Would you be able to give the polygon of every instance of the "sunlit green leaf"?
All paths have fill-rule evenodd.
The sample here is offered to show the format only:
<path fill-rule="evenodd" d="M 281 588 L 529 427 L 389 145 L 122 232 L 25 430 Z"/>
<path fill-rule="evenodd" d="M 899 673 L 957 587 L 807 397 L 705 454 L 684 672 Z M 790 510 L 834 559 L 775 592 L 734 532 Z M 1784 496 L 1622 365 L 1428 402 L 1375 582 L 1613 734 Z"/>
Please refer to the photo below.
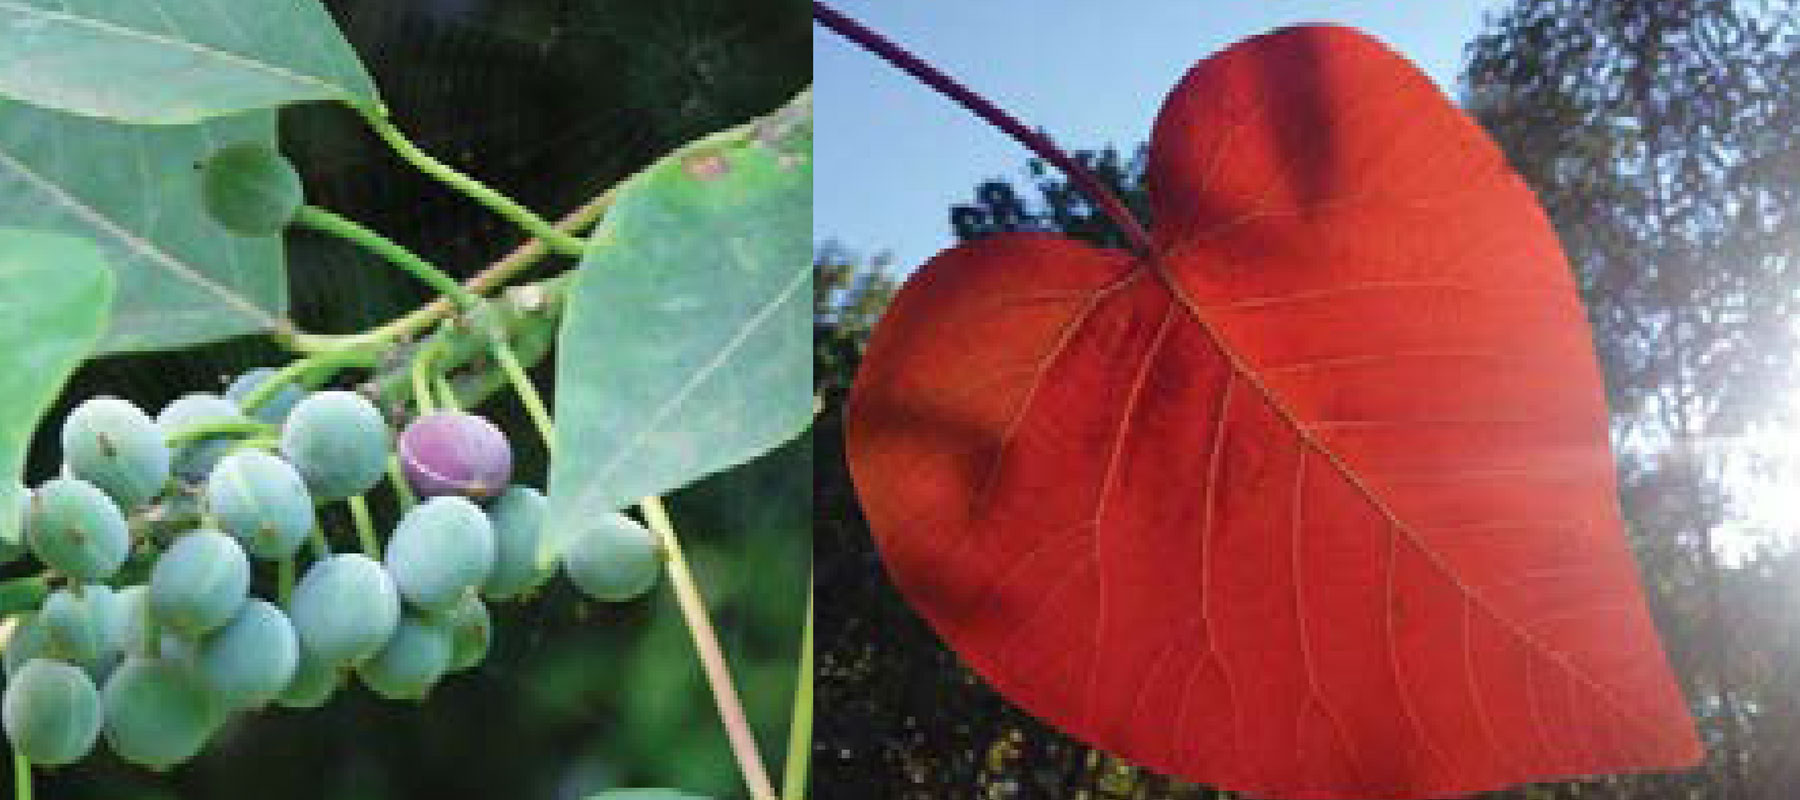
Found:
<path fill-rule="evenodd" d="M 0 94 L 47 108 L 135 123 L 184 124 L 224 115 L 306 101 L 337 100 L 373 108 L 380 106 L 373 83 L 323 6 L 316 0 L 231 0 L 227 2 L 166 2 L 162 0 L 0 0 Z"/>
<path fill-rule="evenodd" d="M 274 146 L 274 112 L 256 112 L 193 126 L 154 128 L 117 125 L 0 100 L 0 219 L 9 225 L 60 230 L 93 240 L 102 247 L 118 278 L 117 305 L 100 350 L 106 352 L 170 349 L 274 327 L 286 310 L 286 281 L 279 238 L 233 236 L 204 211 L 196 165 L 209 153 L 228 144 L 247 142 Z"/>
<path fill-rule="evenodd" d="M 0 228 L 0 487 L 22 481 L 26 452 L 35 428 L 60 391 L 69 374 L 90 353 L 104 326 L 113 291 L 113 280 L 100 249 L 88 241 L 53 232 Z M 18 541 L 17 516 L 0 513 L 0 540 Z"/>
<path fill-rule="evenodd" d="M 556 410 L 558 448 L 550 483 L 553 541 L 599 513 L 625 507 L 645 496 L 669 492 L 706 475 L 749 460 L 789 439 L 805 427 L 812 413 L 810 313 L 810 110 L 803 102 L 759 123 L 689 145 L 632 180 L 595 235 L 597 243 L 584 260 L 559 341 Z"/>

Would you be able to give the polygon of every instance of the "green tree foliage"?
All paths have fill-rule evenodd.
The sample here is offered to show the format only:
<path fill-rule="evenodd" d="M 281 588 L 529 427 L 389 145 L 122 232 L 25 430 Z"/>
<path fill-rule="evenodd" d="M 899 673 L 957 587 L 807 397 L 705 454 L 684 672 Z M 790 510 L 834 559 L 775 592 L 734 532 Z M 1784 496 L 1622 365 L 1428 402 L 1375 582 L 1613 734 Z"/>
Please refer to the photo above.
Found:
<path fill-rule="evenodd" d="M 1798 723 L 1794 685 L 1774 682 L 1766 649 L 1794 639 L 1794 606 L 1770 576 L 1791 573 L 1792 546 L 1776 541 L 1743 564 L 1744 467 L 1780 454 L 1763 447 L 1787 403 L 1795 362 L 1794 321 L 1800 309 L 1800 161 L 1793 156 L 1800 101 L 1793 91 L 1800 51 L 1791 27 L 1800 5 L 1792 2 L 1563 0 L 1521 4 L 1490 20 L 1486 32 L 1470 46 L 1465 82 L 1468 107 L 1491 131 L 1543 202 L 1575 266 L 1588 304 L 1611 396 L 1625 510 L 1671 656 L 1712 746 L 1699 797 L 1785 797 L 1797 776 L 1785 737 Z M 1633 787 L 1665 786 L 1670 779 L 1642 778 Z"/>
<path fill-rule="evenodd" d="M 1786 0 L 1531 0 L 1495 12 L 1468 48 L 1461 101 L 1498 141 L 1556 225 L 1585 295 L 1614 413 L 1622 503 L 1658 623 L 1708 743 L 1709 763 L 1691 774 L 1610 777 L 1522 788 L 1492 796 L 1520 800 L 1615 800 L 1682 797 L 1697 800 L 1758 800 L 1791 797 L 1800 777 L 1800 612 L 1800 556 L 1780 536 L 1754 540 L 1744 519 L 1747 476 L 1763 474 L 1780 450 L 1756 447 L 1779 432 L 1797 356 L 1793 329 L 1800 313 L 1800 70 L 1800 3 Z M 1223 796 L 1203 787 L 1175 784 L 1108 759 L 1015 711 L 981 685 L 901 602 L 884 579 L 855 507 L 836 441 L 837 405 L 855 363 L 840 352 L 818 365 L 828 407 L 822 420 L 818 503 L 821 612 L 819 779 L 833 797 L 1131 798 L 1184 800 Z M 950 217 L 960 239 L 1016 230 L 1061 231 L 1111 247 L 1123 241 L 1061 177 L 1034 163 L 1026 181 L 986 181 Z M 868 310 L 846 316 L 840 309 L 884 298 L 883 288 L 820 296 L 820 341 L 860 342 Z M 1141 214 L 1143 159 L 1105 150 L 1083 156 Z M 877 274 L 865 266 L 829 283 L 854 288 L 854 275 Z"/>

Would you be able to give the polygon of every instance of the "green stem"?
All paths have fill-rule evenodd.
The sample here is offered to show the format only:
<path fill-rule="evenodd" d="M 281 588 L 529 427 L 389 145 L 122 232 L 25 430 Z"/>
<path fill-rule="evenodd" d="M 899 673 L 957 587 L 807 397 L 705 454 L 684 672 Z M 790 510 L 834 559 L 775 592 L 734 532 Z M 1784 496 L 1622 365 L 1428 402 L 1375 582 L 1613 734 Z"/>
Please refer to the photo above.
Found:
<path fill-rule="evenodd" d="M 306 204 L 296 211 L 294 223 L 347 240 L 407 271 L 465 309 L 473 309 L 480 303 L 479 298 L 438 268 L 398 243 L 352 220 L 325 209 Z"/>
<path fill-rule="evenodd" d="M 390 455 L 388 470 L 388 476 L 402 512 L 409 510 L 417 503 L 417 499 L 403 472 L 397 455 Z"/>
<path fill-rule="evenodd" d="M 486 325 L 487 321 L 480 317 L 481 299 L 431 264 L 405 248 L 347 218 L 314 206 L 304 206 L 296 213 L 295 222 L 340 237 L 364 247 L 414 275 L 450 299 L 465 312 L 470 325 Z M 506 341 L 502 332 L 483 330 L 482 334 L 488 338 L 491 351 L 519 394 L 548 448 L 554 446 L 553 426 L 547 409 Z"/>
<path fill-rule="evenodd" d="M 310 537 L 315 553 L 316 558 L 322 560 L 329 557 L 332 553 L 330 545 L 324 533 L 322 526 L 316 524 L 311 531 Z"/>
<path fill-rule="evenodd" d="M 580 256 L 585 246 L 582 241 L 556 228 L 544 219 L 505 195 L 442 162 L 424 151 L 411 141 L 387 118 L 372 110 L 362 109 L 362 115 L 371 128 L 400 156 L 421 171 L 481 203 L 537 238 L 546 241 L 556 250 L 568 255 Z"/>
<path fill-rule="evenodd" d="M 171 446 L 176 446 L 200 439 L 223 435 L 230 436 L 242 435 L 248 437 L 265 436 L 276 431 L 276 427 L 267 423 L 251 420 L 216 420 L 196 424 L 182 429 L 167 437 L 167 443 Z"/>
<path fill-rule="evenodd" d="M 676 532 L 659 496 L 643 498 L 640 505 L 650 529 L 658 536 L 665 556 L 671 584 L 711 690 L 731 747 L 752 800 L 776 800 L 777 796 L 757 750 L 756 743 L 702 596 L 684 557 Z"/>
<path fill-rule="evenodd" d="M 432 413 L 436 408 L 427 373 L 428 364 L 436 355 L 436 339 L 420 349 L 416 354 L 410 371 L 415 404 L 420 415 Z"/>
<path fill-rule="evenodd" d="M 15 747 L 13 751 L 13 757 L 15 777 L 15 800 L 31 800 L 33 796 L 32 782 L 33 778 L 29 761 L 23 753 Z"/>
<path fill-rule="evenodd" d="M 434 381 L 441 406 L 449 411 L 456 411 L 461 410 L 461 405 L 453 386 L 441 372 L 434 376 Z"/>
<path fill-rule="evenodd" d="M 812 743 L 813 693 L 813 594 L 809 580 L 806 620 L 804 625 L 786 761 L 783 772 L 783 800 L 804 800 L 809 779 L 809 760 Z"/>
<path fill-rule="evenodd" d="M 446 298 L 440 298 L 376 328 L 359 334 L 341 335 L 307 334 L 288 325 L 278 327 L 272 334 L 278 343 L 293 352 L 311 354 L 330 352 L 357 345 L 383 346 L 418 334 L 453 312 L 456 306 Z M 551 249 L 541 240 L 533 237 L 468 280 L 463 286 L 476 295 L 485 294 L 503 285 L 550 255 Z M 559 220 L 555 226 L 566 233 L 579 232 L 593 225 L 611 205 L 619 189 L 615 186 Z"/>
<path fill-rule="evenodd" d="M 545 445 L 546 453 L 554 457 L 556 449 L 556 440 L 554 423 L 541 397 L 513 351 L 499 337 L 493 337 L 494 346 L 492 350 L 495 358 L 523 403 Z"/>
<path fill-rule="evenodd" d="M 246 411 L 253 411 L 263 406 L 285 385 L 300 384 L 312 387 L 322 383 L 338 370 L 348 366 L 372 366 L 380 361 L 380 348 L 372 345 L 348 346 L 316 354 L 293 362 L 281 368 L 251 391 L 238 405 Z"/>
<path fill-rule="evenodd" d="M 231 448 L 230 452 L 235 452 L 252 449 L 271 450 L 279 445 L 280 439 L 274 436 L 248 438 L 240 441 Z"/>
<path fill-rule="evenodd" d="M 278 597 L 281 604 L 284 608 L 288 605 L 291 598 L 295 580 L 295 563 L 292 557 L 279 559 L 277 566 Z"/>
<path fill-rule="evenodd" d="M 381 557 L 379 545 L 370 513 L 363 495 L 354 495 L 347 500 L 354 522 L 360 545 L 365 555 L 371 559 L 379 561 Z"/>

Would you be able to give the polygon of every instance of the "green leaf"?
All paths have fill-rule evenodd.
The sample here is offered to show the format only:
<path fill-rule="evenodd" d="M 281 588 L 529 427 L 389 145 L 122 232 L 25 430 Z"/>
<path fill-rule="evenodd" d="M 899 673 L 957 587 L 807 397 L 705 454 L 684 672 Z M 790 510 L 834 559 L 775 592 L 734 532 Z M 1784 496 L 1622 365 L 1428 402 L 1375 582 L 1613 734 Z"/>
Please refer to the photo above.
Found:
<path fill-rule="evenodd" d="M 557 452 L 550 479 L 552 550 L 583 521 L 754 458 L 804 430 L 811 416 L 810 251 L 811 153 L 804 145 L 810 130 L 810 110 L 797 117 L 789 111 L 688 145 L 630 180 L 600 227 L 581 267 L 559 339 L 556 397 Z"/>
<path fill-rule="evenodd" d="M 237 237 L 215 222 L 204 210 L 197 165 L 215 150 L 234 143 L 275 144 L 274 112 L 255 112 L 194 126 L 155 128 L 122 126 L 0 100 L 0 219 L 9 225 L 65 231 L 99 243 L 117 277 L 118 289 L 112 324 L 99 348 L 103 352 L 174 349 L 278 326 L 287 302 L 283 250 L 278 237 Z"/>
<path fill-rule="evenodd" d="M 227 2 L 165 2 L 161 0 L 0 0 L 0 93 L 42 107 L 131 123 L 186 124 L 224 115 L 306 101 L 335 100 L 372 109 L 381 107 L 374 85 L 325 9 L 315 0 L 231 0 Z"/>
<path fill-rule="evenodd" d="M 21 482 L 27 449 L 36 427 L 73 371 L 90 352 L 104 327 L 113 292 L 113 278 L 100 249 L 89 241 L 53 232 L 0 228 L 0 486 Z M 0 514 L 0 540 L 18 541 L 17 517 Z"/>

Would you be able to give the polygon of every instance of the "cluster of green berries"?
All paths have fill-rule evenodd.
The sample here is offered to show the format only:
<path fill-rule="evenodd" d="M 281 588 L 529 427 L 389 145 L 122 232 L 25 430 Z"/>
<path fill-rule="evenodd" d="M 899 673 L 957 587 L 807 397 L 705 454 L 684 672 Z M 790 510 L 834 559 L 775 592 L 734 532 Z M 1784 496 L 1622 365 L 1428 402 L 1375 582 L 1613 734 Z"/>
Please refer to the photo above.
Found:
<path fill-rule="evenodd" d="M 588 521 L 559 553 L 547 552 L 545 498 L 537 489 L 511 484 L 511 453 L 504 434 L 482 418 L 458 412 L 430 413 L 412 421 L 397 439 L 378 407 L 353 391 L 281 388 L 252 410 L 241 405 L 274 371 L 256 370 L 239 377 L 224 394 L 187 394 L 152 418 L 126 400 L 91 398 L 72 411 L 61 428 L 63 474 L 35 488 L 0 487 L 0 513 L 17 514 L 22 540 L 0 542 L 0 560 L 33 556 L 62 584 L 34 611 L 20 616 L 3 652 L 6 682 L 0 713 L 8 740 L 33 763 L 54 767 L 84 759 L 102 737 L 114 754 L 157 770 L 192 758 L 234 713 L 268 705 L 304 708 L 322 705 L 353 675 L 374 693 L 390 699 L 421 699 L 445 676 L 478 665 L 488 650 L 493 630 L 486 602 L 530 597 L 561 565 L 579 589 L 600 600 L 625 600 L 647 591 L 661 569 L 653 534 L 622 513 Z M 319 526 L 319 506 L 362 496 L 388 475 L 391 457 L 421 500 L 403 512 L 377 559 L 362 553 L 331 553 Z M 251 591 L 255 562 L 307 562 L 290 595 L 277 605 Z"/>

